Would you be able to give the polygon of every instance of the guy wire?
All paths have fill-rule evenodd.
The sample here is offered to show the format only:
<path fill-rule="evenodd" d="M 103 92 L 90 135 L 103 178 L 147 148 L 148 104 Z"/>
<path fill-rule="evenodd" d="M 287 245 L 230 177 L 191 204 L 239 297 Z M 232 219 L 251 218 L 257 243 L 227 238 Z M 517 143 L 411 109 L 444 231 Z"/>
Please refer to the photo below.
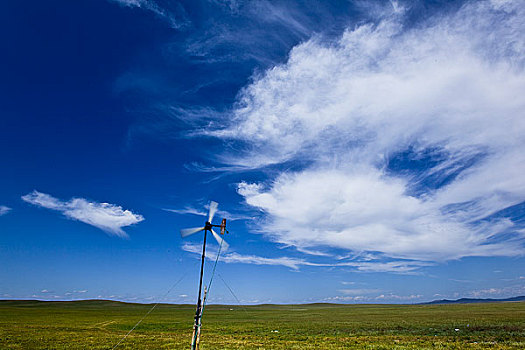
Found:
<path fill-rule="evenodd" d="M 113 350 L 118 347 L 119 344 L 126 339 L 129 334 L 150 314 L 160 303 L 160 301 L 153 305 L 153 306 L 130 330 L 127 334 L 123 336 L 120 340 L 112 349 Z M 171 287 L 163 296 L 162 299 L 164 299 L 181 281 L 185 278 L 189 271 L 185 271 L 187 272 L 178 280 Z"/>
<path fill-rule="evenodd" d="M 249 314 L 246 309 L 241 303 L 233 291 L 223 278 L 221 274 L 219 272 L 218 275 L 230 292 L 236 300 L 239 305 L 244 312 L 245 312 L 248 317 L 252 317 L 253 318 L 254 316 Z"/>
<path fill-rule="evenodd" d="M 218 262 L 221 251 L 222 245 L 224 241 L 224 239 L 222 239 L 220 245 L 219 244 L 219 249 L 217 253 L 216 259 L 214 264 L 211 277 L 207 288 L 207 293 L 205 294 L 209 295 L 209 294 L 213 280 Z M 205 306 L 206 306 L 207 298 L 205 298 L 204 301 L 201 313 L 201 319 L 204 312 Z"/>

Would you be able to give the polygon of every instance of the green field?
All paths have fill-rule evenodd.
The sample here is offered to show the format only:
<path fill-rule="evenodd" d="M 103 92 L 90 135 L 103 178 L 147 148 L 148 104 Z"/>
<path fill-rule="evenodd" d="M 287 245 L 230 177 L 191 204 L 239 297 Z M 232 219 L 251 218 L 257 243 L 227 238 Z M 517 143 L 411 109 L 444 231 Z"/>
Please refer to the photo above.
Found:
<path fill-rule="evenodd" d="M 336 305 L 332 304 L 235 306 L 208 306 L 204 314 L 201 349 L 424 349 L 525 349 L 525 302 L 451 305 Z M 18 301 L 0 301 L 0 349 L 111 349 L 152 306 L 106 301 L 53 302 Z M 194 307 L 186 305 L 159 305 L 116 349 L 188 349 L 191 336 Z"/>

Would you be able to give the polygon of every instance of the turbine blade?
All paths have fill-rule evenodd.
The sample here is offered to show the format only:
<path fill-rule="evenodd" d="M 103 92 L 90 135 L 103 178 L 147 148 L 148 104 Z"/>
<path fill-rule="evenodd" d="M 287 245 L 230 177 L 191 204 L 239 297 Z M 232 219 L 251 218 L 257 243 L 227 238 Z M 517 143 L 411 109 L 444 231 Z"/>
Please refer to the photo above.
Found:
<path fill-rule="evenodd" d="M 203 230 L 206 229 L 203 227 L 199 227 L 197 228 L 193 228 L 181 229 L 180 232 L 182 238 L 183 236 L 183 238 Z"/>
<path fill-rule="evenodd" d="M 211 223 L 216 212 L 217 212 L 218 204 L 217 202 L 211 201 L 209 207 L 209 211 L 208 222 L 210 222 Z"/>
<path fill-rule="evenodd" d="M 229 246 L 226 242 L 226 241 L 222 239 L 219 234 L 218 234 L 212 229 L 211 231 L 214 237 L 218 243 L 221 246 L 221 250 L 227 250 Z"/>

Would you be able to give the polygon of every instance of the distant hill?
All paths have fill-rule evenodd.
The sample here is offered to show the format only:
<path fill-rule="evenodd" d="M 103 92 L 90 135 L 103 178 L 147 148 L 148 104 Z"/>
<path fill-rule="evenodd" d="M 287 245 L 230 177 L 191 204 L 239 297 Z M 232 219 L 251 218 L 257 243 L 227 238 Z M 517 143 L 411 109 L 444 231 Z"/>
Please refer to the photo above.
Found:
<path fill-rule="evenodd" d="M 96 299 L 65 301 L 60 301 L 36 300 L 32 299 L 28 300 L 5 300 L 0 299 L 0 307 L 56 307 L 61 308 L 65 307 L 78 308 L 118 308 L 122 306 L 140 308 L 146 306 L 150 306 L 156 303 L 136 303 L 108 300 Z M 411 304 L 414 305 L 428 305 L 451 304 L 486 303 L 509 302 L 525 302 L 525 296 L 518 296 L 516 297 L 501 299 L 486 299 L 464 298 L 453 300 L 444 299 L 421 303 Z M 293 310 L 297 307 L 330 308 L 359 306 L 360 305 L 375 305 L 373 304 L 348 304 L 326 303 L 311 303 L 307 304 L 270 304 L 248 305 L 243 305 L 243 307 L 266 308 L 286 309 Z M 194 304 L 179 304 L 159 303 L 157 307 L 161 308 L 165 307 L 194 308 Z M 226 308 L 237 307 L 240 305 L 212 304 L 210 306 L 217 308 L 226 307 Z M 374 304 L 377 305 L 402 305 L 400 304 Z"/>
<path fill-rule="evenodd" d="M 420 303 L 420 305 L 441 304 L 459 304 L 476 303 L 480 303 L 503 302 L 512 302 L 525 301 L 525 296 L 519 296 L 515 297 L 502 299 L 491 299 L 489 298 L 485 299 L 467 298 L 463 298 L 455 300 L 450 300 L 446 299 L 436 300 L 430 302 Z"/>

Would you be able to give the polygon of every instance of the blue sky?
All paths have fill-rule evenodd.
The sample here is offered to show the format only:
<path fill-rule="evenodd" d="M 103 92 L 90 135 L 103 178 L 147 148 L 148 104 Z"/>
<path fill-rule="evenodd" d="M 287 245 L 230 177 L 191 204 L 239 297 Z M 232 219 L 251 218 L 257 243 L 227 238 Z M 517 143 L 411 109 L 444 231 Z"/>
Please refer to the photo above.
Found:
<path fill-rule="evenodd" d="M 524 3 L 517 1 L 279 1 L 56 0 L 52 1 L 8 1 L 0 5 L 1 38 L 5 49 L 0 58 L 0 160 L 0 298 L 60 300 L 99 298 L 129 301 L 193 303 L 196 298 L 201 234 L 181 239 L 179 229 L 203 225 L 209 200 L 220 202 L 217 218 L 227 217 L 230 234 L 225 237 L 230 246 L 221 258 L 210 296 L 211 303 L 237 303 L 222 278 L 243 303 L 367 302 L 408 303 L 459 297 L 506 297 L 525 294 L 525 176 L 525 74 Z M 218 246 L 213 242 L 209 244 L 206 281 Z M 182 277 L 171 293 L 164 294 Z"/>

